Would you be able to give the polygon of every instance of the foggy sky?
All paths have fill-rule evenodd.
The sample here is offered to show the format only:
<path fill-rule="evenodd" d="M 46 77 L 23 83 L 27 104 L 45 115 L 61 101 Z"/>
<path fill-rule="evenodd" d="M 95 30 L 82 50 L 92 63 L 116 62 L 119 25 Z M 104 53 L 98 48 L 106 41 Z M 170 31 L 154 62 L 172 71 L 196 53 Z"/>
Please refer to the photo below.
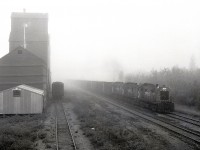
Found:
<path fill-rule="evenodd" d="M 171 67 L 176 66 L 188 68 L 192 55 L 195 59 L 196 65 L 200 67 L 200 2 L 197 0 L 139 0 L 141 1 L 133 0 L 103 0 L 99 1 L 95 0 L 75 0 L 57 1 L 53 0 L 49 1 L 45 0 L 42 1 L 38 0 L 20 0 L 16 1 L 12 0 L 8 0 L 5 2 L 0 2 L 0 18 L 1 16 L 0 40 L 1 48 L 0 53 L 0 57 L 8 53 L 9 47 L 8 41 L 10 30 L 10 20 L 11 12 L 22 12 L 24 7 L 29 12 L 40 12 L 49 13 L 49 28 L 51 51 L 51 70 L 53 80 L 61 80 L 69 78 L 75 79 L 108 80 L 114 80 L 113 74 L 121 70 L 127 73 L 139 71 L 149 71 L 153 69 L 161 69 L 165 67 Z"/>

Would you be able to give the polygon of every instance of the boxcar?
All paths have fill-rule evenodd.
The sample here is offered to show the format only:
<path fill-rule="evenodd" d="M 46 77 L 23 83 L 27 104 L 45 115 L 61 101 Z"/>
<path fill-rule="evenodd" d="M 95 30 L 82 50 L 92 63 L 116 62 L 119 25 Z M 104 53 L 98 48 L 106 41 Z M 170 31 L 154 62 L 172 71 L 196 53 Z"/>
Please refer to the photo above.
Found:
<path fill-rule="evenodd" d="M 64 83 L 60 82 L 53 82 L 52 85 L 52 97 L 55 99 L 62 99 L 64 95 Z"/>
<path fill-rule="evenodd" d="M 103 93 L 107 95 L 111 95 L 112 93 L 112 88 L 113 82 L 103 82 Z"/>
<path fill-rule="evenodd" d="M 113 94 L 122 95 L 124 94 L 124 83 L 122 82 L 114 82 L 112 86 L 112 92 Z"/>
<path fill-rule="evenodd" d="M 124 95 L 128 97 L 134 98 L 138 98 L 138 87 L 137 83 L 133 83 L 130 82 L 126 83 L 124 85 Z"/>

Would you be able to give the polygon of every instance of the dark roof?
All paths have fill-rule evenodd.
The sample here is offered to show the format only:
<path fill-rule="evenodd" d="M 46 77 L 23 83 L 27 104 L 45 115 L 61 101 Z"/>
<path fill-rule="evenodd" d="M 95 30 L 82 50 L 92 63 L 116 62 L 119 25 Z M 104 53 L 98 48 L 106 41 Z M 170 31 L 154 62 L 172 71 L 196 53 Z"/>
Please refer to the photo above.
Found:
<path fill-rule="evenodd" d="M 113 85 L 124 85 L 124 83 L 122 82 L 113 82 Z"/>
<path fill-rule="evenodd" d="M 142 85 L 147 86 L 156 86 L 154 84 L 150 83 L 145 83 Z"/>
<path fill-rule="evenodd" d="M 156 88 L 156 85 L 149 83 L 145 83 L 141 85 L 140 86 L 140 87 L 149 88 Z"/>
<path fill-rule="evenodd" d="M 1 58 L 0 61 L 0 66 L 38 66 L 43 65 L 41 66 L 46 66 L 46 64 L 42 59 L 35 55 L 31 52 L 28 50 L 27 50 L 20 46 L 21 47 L 18 47 L 14 50 L 9 53 Z M 20 54 L 18 53 L 23 52 Z"/>
<path fill-rule="evenodd" d="M 137 85 L 137 83 L 131 82 L 127 82 L 124 84 L 129 85 Z"/>
<path fill-rule="evenodd" d="M 18 12 L 14 12 L 11 14 L 11 18 L 47 18 L 48 20 L 48 13 L 30 13 Z"/>
<path fill-rule="evenodd" d="M 129 82 L 127 83 L 126 84 L 125 82 L 124 87 L 138 87 L 137 83 L 133 83 Z"/>

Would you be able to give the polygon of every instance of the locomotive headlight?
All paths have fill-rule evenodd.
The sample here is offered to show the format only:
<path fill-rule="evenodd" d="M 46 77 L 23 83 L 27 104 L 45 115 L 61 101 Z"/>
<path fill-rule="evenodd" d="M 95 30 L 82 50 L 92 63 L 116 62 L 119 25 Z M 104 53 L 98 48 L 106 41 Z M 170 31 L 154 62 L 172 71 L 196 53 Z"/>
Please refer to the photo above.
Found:
<path fill-rule="evenodd" d="M 163 91 L 167 91 L 167 88 L 162 88 Z"/>

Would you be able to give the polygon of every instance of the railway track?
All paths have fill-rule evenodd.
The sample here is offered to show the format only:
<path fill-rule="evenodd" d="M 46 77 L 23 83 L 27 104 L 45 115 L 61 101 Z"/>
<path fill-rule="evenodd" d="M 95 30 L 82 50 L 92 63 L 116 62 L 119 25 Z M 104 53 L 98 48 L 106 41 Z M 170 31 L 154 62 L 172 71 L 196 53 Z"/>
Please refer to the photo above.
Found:
<path fill-rule="evenodd" d="M 163 114 L 155 113 L 151 115 L 149 113 L 149 109 L 147 113 L 144 108 L 142 112 L 141 109 L 143 108 L 134 105 L 134 108 L 141 113 L 142 113 L 155 118 L 163 121 L 169 124 L 174 125 L 175 122 L 178 125 L 175 125 L 179 128 L 184 128 L 185 130 L 189 130 L 189 132 L 193 132 L 193 134 L 198 135 L 200 135 L 200 121 L 198 119 L 194 119 L 194 118 L 182 115 L 175 112 L 173 113 L 167 114 Z M 123 103 L 124 106 L 126 106 L 129 104 L 127 103 Z M 117 97 L 116 97 L 113 98 L 119 100 L 121 99 Z M 108 97 L 108 98 L 113 99 L 112 97 Z M 128 98 L 129 100 L 131 99 L 129 98 Z M 170 123 L 173 122 L 174 122 L 174 123 Z"/>
<path fill-rule="evenodd" d="M 56 143 L 56 150 L 77 150 L 77 147 L 72 133 L 71 130 L 68 120 L 66 116 L 66 113 L 64 109 L 62 104 L 60 103 L 55 103 L 55 129 L 56 135 L 55 133 Z"/>
<path fill-rule="evenodd" d="M 195 119 L 190 117 L 184 116 L 180 114 L 178 114 L 176 112 L 168 114 L 168 116 L 181 120 L 192 124 L 200 127 L 200 120 Z"/>
<path fill-rule="evenodd" d="M 168 115 L 169 114 L 163 114 L 155 116 L 156 119 L 160 120 L 169 124 L 171 124 L 171 125 L 184 130 L 200 137 L 200 128 L 199 128 L 200 126 L 192 123 L 192 122 L 186 120 L 178 119 L 176 117 Z"/>
<path fill-rule="evenodd" d="M 89 92 L 83 91 L 86 92 L 88 94 L 93 96 L 99 99 L 100 100 L 108 103 L 126 111 L 130 113 L 143 119 L 153 123 L 161 127 L 166 129 L 167 130 L 185 138 L 190 140 L 191 141 L 195 142 L 196 144 L 200 145 L 200 136 L 199 134 L 185 128 L 180 127 L 174 124 L 172 124 L 157 118 L 150 115 L 144 114 L 146 113 L 141 113 L 141 112 L 130 109 L 120 103 L 120 104 L 117 102 L 113 102 L 112 100 L 105 97 L 99 96 L 95 94 Z"/>

